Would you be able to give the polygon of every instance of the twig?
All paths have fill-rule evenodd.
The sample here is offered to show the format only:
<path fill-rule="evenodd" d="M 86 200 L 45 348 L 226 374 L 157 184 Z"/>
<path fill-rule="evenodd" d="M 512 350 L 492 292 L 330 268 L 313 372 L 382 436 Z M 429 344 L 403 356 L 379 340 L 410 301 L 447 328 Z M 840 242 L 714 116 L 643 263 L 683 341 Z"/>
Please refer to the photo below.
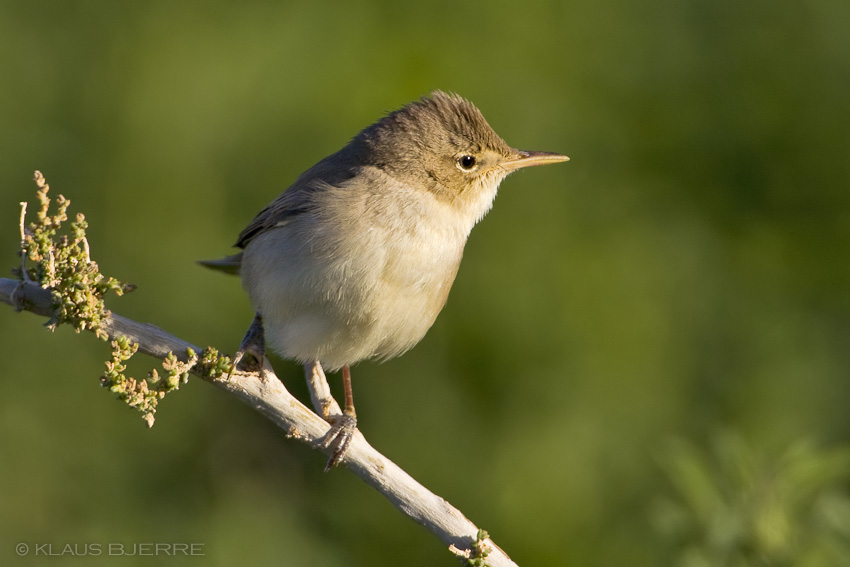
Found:
<path fill-rule="evenodd" d="M 342 464 L 383 495 L 403 513 L 435 534 L 454 554 L 468 559 L 470 564 L 485 565 L 472 559 L 481 549 L 488 550 L 485 564 L 494 567 L 517 566 L 512 560 L 481 531 L 459 511 L 442 498 L 429 491 L 396 465 L 377 451 L 357 431 L 345 455 Z M 234 395 L 269 418 L 291 437 L 302 441 L 316 449 L 330 454 L 332 448 L 323 447 L 322 440 L 331 427 L 327 422 L 290 394 L 266 361 L 261 378 L 255 373 L 234 372 L 230 378 L 212 378 L 201 376 L 203 380 Z M 139 345 L 140 352 L 162 359 L 172 352 L 182 361 L 186 361 L 188 351 L 201 352 L 200 348 L 153 325 L 141 323 L 110 313 L 103 322 L 103 329 L 112 340 L 123 335 Z M 34 284 L 0 277 L 0 301 L 48 317 L 52 315 L 50 291 Z M 190 372 L 201 375 L 196 366 Z"/>
<path fill-rule="evenodd" d="M 27 254 L 24 246 L 24 242 L 26 238 L 26 227 L 25 222 L 28 203 L 26 201 L 20 202 L 21 210 L 19 225 L 21 242 L 21 276 L 26 283 L 34 283 L 31 278 L 27 269 Z"/>
<path fill-rule="evenodd" d="M 311 397 L 311 402 L 315 410 L 323 417 L 334 416 L 338 416 L 342 414 L 341 408 L 333 397 L 321 364 L 317 363 L 304 365 L 305 376 Z"/>

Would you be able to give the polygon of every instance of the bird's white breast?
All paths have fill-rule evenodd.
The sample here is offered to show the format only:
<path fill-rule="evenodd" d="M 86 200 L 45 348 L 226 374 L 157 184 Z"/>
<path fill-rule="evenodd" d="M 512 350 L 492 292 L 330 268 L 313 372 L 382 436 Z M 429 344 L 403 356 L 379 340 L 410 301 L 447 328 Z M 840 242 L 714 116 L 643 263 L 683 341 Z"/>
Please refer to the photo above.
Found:
<path fill-rule="evenodd" d="M 441 310 L 456 273 L 469 231 L 493 200 L 491 195 L 482 212 L 460 211 L 426 191 L 418 191 L 397 183 L 388 187 L 385 179 L 376 179 L 384 183 L 380 192 L 367 184 L 356 189 L 325 186 L 315 195 L 312 210 L 292 217 L 292 221 L 258 235 L 245 249 L 242 267 L 243 283 L 256 309 L 263 317 L 268 344 L 282 356 L 304 362 L 319 360 L 330 370 L 371 357 L 388 358 L 401 354 L 421 340 Z"/>

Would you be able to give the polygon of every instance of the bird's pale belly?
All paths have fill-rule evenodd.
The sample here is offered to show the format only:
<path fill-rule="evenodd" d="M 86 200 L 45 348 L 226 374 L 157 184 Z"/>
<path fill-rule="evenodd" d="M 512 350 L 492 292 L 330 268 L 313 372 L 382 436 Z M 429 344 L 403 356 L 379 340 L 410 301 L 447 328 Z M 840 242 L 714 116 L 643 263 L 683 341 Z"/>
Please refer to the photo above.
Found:
<path fill-rule="evenodd" d="M 274 277 L 280 284 L 273 289 L 253 290 L 247 286 L 255 304 L 264 306 L 262 313 L 268 346 L 283 356 L 304 363 L 319 360 L 326 369 L 331 371 L 367 358 L 387 359 L 402 354 L 421 340 L 432 325 L 444 304 L 457 270 L 463 248 L 429 250 L 399 242 L 385 245 L 383 254 L 359 256 L 349 251 L 346 262 L 313 263 L 314 272 L 296 274 L 278 269 Z M 406 254 L 399 253 L 395 246 L 406 246 Z"/>

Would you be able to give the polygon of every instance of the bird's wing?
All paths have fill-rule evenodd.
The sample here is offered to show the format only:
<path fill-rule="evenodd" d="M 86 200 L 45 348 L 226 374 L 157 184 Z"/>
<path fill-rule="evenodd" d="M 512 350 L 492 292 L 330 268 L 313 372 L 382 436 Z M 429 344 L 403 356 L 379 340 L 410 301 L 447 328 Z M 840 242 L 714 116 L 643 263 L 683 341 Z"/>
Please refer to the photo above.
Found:
<path fill-rule="evenodd" d="M 260 234 L 266 231 L 283 225 L 295 216 L 309 211 L 311 207 L 300 205 L 294 206 L 281 196 L 271 203 L 260 212 L 239 235 L 236 246 L 244 249 L 250 241 Z"/>
<path fill-rule="evenodd" d="M 240 234 L 235 246 L 244 249 L 250 241 L 259 235 L 269 230 L 282 226 L 295 216 L 309 211 L 311 207 L 305 203 L 309 202 L 309 192 L 316 190 L 310 188 L 312 184 L 296 182 L 261 211 Z M 233 275 L 239 275 L 241 270 L 242 252 L 217 260 L 203 260 L 197 261 L 200 265 L 214 270 Z"/>
<path fill-rule="evenodd" d="M 355 167 L 337 158 L 342 152 L 338 152 L 321 161 L 305 172 L 285 191 L 279 195 L 257 215 L 239 235 L 236 246 L 244 249 L 250 241 L 263 232 L 279 227 L 291 221 L 294 216 L 310 212 L 314 206 L 314 197 L 316 193 L 322 191 L 331 186 L 338 186 L 353 178 L 356 174 Z"/>

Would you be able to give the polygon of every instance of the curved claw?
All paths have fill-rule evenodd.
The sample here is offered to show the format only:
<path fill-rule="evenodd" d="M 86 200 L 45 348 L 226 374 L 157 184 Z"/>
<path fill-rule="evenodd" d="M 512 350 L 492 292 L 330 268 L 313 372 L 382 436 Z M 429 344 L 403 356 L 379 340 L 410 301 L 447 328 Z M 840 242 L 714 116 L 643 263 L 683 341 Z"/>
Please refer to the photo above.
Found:
<path fill-rule="evenodd" d="M 255 359 L 258 373 L 262 368 L 262 363 L 265 353 L 264 329 L 261 315 L 257 313 L 251 325 L 245 335 L 238 351 L 234 354 L 230 371 L 227 378 L 230 379 L 233 373 L 242 360 L 246 353 Z"/>
<path fill-rule="evenodd" d="M 324 438 L 321 444 L 321 448 L 332 448 L 333 451 L 324 469 L 325 473 L 339 464 L 342 460 L 351 442 L 353 435 L 357 429 L 357 422 L 356 415 L 347 412 L 332 418 L 332 426 Z"/>

